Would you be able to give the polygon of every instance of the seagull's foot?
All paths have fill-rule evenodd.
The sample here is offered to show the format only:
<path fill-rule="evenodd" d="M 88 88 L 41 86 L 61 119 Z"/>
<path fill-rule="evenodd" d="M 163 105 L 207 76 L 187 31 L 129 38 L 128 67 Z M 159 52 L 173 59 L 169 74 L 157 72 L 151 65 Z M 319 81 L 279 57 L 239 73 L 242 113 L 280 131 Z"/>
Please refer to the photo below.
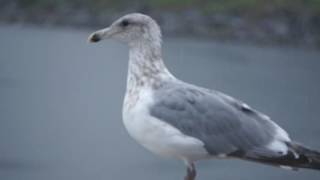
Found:
<path fill-rule="evenodd" d="M 189 163 L 187 169 L 187 173 L 184 179 L 185 180 L 195 180 L 196 174 L 196 169 L 194 163 Z"/>

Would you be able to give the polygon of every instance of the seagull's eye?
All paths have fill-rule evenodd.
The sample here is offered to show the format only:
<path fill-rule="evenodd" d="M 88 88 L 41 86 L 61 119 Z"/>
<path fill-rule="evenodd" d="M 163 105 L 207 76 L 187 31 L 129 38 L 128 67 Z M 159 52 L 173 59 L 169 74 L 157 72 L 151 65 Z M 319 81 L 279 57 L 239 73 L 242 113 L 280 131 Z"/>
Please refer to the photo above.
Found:
<path fill-rule="evenodd" d="M 124 20 L 119 24 L 123 27 L 126 27 L 130 24 L 128 20 Z"/>

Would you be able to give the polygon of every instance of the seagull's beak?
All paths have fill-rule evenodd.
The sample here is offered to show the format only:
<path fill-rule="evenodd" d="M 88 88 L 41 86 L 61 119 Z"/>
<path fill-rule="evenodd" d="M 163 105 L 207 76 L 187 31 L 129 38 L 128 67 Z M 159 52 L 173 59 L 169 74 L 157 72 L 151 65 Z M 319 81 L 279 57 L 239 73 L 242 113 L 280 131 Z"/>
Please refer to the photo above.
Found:
<path fill-rule="evenodd" d="M 104 29 L 102 29 L 95 32 L 91 34 L 88 38 L 88 42 L 99 42 L 101 40 L 108 38 L 112 35 L 112 32 L 110 27 Z"/>

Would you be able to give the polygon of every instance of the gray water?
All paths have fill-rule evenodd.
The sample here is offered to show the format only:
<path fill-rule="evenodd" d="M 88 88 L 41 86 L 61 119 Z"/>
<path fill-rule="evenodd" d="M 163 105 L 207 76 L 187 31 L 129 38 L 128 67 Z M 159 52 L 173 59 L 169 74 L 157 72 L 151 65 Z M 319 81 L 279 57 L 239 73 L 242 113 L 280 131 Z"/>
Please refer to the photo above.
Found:
<path fill-rule="evenodd" d="M 126 179 L 179 180 L 184 176 L 184 165 L 179 161 L 161 158 L 150 153 L 138 145 L 127 134 L 121 122 L 121 108 L 126 78 L 128 49 L 123 45 L 108 40 L 97 44 L 87 44 L 86 39 L 90 32 L 70 29 L 42 29 L 33 27 L 1 25 L 0 30 L 0 180 L 87 180 Z M 257 47 L 244 45 L 221 44 L 208 41 L 185 39 L 165 39 L 164 50 L 166 63 L 171 71 L 180 79 L 205 87 L 218 89 L 238 98 L 270 116 L 290 133 L 292 138 L 320 150 L 320 93 L 320 52 L 306 49 Z M 292 180 L 306 179 L 311 180 L 320 180 L 320 172 L 309 170 L 294 172 L 268 166 L 237 160 L 211 160 L 198 163 L 198 180 L 210 180 L 282 180 L 286 178 Z"/>

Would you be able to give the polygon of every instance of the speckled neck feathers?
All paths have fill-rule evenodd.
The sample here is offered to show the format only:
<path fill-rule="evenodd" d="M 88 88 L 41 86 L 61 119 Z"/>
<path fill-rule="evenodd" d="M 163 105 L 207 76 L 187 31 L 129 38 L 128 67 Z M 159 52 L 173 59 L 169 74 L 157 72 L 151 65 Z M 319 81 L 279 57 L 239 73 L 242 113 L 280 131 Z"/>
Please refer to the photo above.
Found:
<path fill-rule="evenodd" d="M 130 49 L 129 54 L 129 63 L 127 85 L 127 90 L 131 93 L 138 90 L 143 87 L 156 88 L 160 86 L 162 81 L 169 78 L 174 78 L 167 69 L 163 62 L 161 52 L 161 44 L 160 39 L 152 39 L 152 41 L 150 40 L 138 42 L 135 42 L 129 45 Z"/>

